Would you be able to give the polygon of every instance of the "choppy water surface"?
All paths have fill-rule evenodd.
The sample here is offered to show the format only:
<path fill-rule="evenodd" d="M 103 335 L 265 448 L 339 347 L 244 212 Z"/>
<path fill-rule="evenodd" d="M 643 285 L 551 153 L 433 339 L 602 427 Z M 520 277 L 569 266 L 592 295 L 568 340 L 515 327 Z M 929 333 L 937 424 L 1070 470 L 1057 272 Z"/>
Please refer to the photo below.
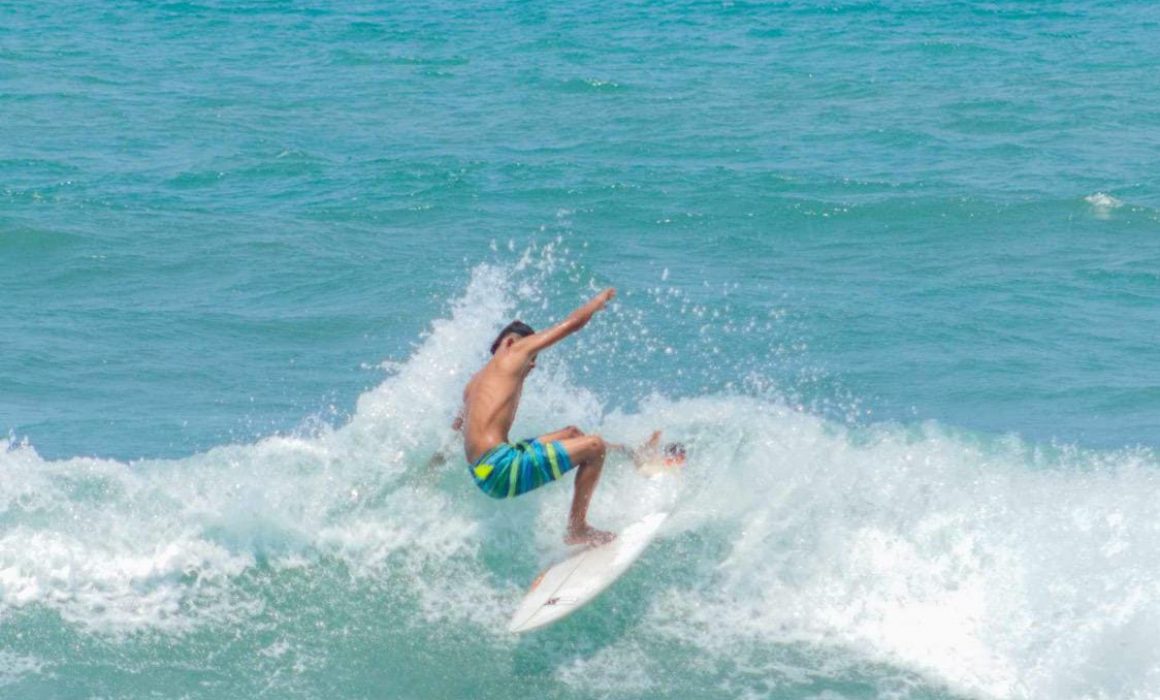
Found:
<path fill-rule="evenodd" d="M 1160 93 L 1155 78 L 1160 11 L 1148 3 L 809 3 L 441 4 L 388 8 L 350 4 L 47 3 L 0 8 L 0 426 L 0 651 L 0 695 L 15 697 L 395 697 L 1152 698 L 1160 684 L 1159 505 L 1160 341 Z M 659 426 L 689 444 L 692 460 L 682 477 L 649 483 L 614 461 L 593 505 L 593 522 L 617 528 L 658 507 L 675 512 L 659 541 L 601 601 L 545 632 L 518 639 L 501 632 L 525 584 L 559 549 L 570 488 L 557 486 L 508 504 L 482 498 L 456 464 L 428 470 L 431 455 L 455 449 L 447 425 L 494 332 L 514 315 L 544 326 L 606 284 L 621 290 L 616 305 L 546 356 L 528 385 L 517 429 L 521 434 L 572 423 L 630 442 Z"/>

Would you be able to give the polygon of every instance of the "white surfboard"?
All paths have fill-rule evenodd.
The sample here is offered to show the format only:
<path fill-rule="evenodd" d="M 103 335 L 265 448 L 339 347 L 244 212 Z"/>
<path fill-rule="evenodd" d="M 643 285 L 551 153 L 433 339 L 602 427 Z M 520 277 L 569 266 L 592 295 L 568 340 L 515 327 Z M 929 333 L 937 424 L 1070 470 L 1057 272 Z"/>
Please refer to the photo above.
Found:
<path fill-rule="evenodd" d="M 537 576 L 509 623 L 509 631 L 519 633 L 530 631 L 561 619 L 587 604 L 621 576 L 640 555 L 655 536 L 658 529 L 667 517 L 668 513 L 661 512 L 650 515 L 626 528 L 611 542 L 586 549 L 548 568 Z"/>

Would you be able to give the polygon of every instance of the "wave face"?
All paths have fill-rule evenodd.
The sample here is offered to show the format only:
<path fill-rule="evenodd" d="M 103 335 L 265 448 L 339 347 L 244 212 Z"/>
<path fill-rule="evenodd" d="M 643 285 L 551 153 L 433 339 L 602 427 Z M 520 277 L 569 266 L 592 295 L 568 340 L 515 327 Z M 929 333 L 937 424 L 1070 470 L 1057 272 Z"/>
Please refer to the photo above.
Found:
<path fill-rule="evenodd" d="M 575 376 L 610 337 L 599 333 L 545 358 L 528 382 L 516 432 L 529 434 L 573 423 L 620 440 L 636 440 L 658 425 L 690 447 L 691 463 L 681 476 L 649 482 L 613 460 L 594 500 L 592 522 L 616 528 L 660 507 L 674 512 L 660 539 L 625 578 L 596 604 L 542 633 L 517 640 L 503 632 L 508 616 L 537 569 L 557 555 L 571 488 L 558 484 L 513 502 L 495 502 L 474 491 L 448 427 L 466 377 L 481 363 L 494 331 L 514 315 L 534 316 L 569 265 L 548 247 L 508 264 L 482 264 L 406 360 L 390 365 L 388 378 L 361 396 L 348 423 L 216 448 L 185 459 L 127 462 L 87 458 L 44 460 L 29 443 L 7 442 L 0 454 L 0 684 L 10 697 L 160 693 L 168 696 L 585 697 L 843 697 L 1156 698 L 1160 659 L 1154 640 L 1160 621 L 1160 465 L 1150 449 L 1095 451 L 969 433 L 934 423 L 848 422 L 803 410 L 774 389 L 739 388 L 679 397 L 650 391 L 627 409 L 601 398 Z M 625 305 L 598 318 L 609 332 L 647 331 Z"/>
<path fill-rule="evenodd" d="M 542 3 L 195 0 L 50 2 L 0 4 L 0 698 L 848 698 L 1125 699 L 1160 698 L 1156 478 L 1160 445 L 1160 81 L 1156 81 L 1158 4 L 1150 0 L 1081 2 L 594 2 Z M 690 445 L 691 463 L 681 478 L 651 483 L 613 461 L 593 506 L 593 524 L 617 528 L 656 508 L 674 511 L 657 543 L 603 599 L 557 626 L 520 640 L 500 632 L 529 580 L 558 554 L 570 488 L 561 484 L 506 504 L 485 499 L 466 479 L 448 423 L 494 332 L 515 315 L 541 327 L 605 283 L 619 287 L 620 302 L 544 359 L 526 388 L 518 436 L 574 424 L 632 443 L 659 426 Z"/>

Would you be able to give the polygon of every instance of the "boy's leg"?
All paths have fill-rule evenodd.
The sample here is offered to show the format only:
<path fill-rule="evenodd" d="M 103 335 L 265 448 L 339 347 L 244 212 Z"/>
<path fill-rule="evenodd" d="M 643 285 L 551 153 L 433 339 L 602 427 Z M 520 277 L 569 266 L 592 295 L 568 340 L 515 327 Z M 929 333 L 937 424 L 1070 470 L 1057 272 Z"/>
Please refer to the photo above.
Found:
<path fill-rule="evenodd" d="M 568 454 L 570 460 L 576 467 L 576 473 L 573 498 L 565 541 L 570 544 L 599 544 L 612 540 L 615 535 L 609 532 L 598 530 L 588 525 L 586 518 L 591 496 L 600 477 L 606 453 L 606 445 L 601 437 L 593 435 L 579 436 L 558 441 Z"/>
<path fill-rule="evenodd" d="M 545 444 L 556 441 L 560 441 L 572 438 L 583 436 L 583 432 L 575 426 L 566 426 L 568 427 L 539 436 L 536 439 Z"/>

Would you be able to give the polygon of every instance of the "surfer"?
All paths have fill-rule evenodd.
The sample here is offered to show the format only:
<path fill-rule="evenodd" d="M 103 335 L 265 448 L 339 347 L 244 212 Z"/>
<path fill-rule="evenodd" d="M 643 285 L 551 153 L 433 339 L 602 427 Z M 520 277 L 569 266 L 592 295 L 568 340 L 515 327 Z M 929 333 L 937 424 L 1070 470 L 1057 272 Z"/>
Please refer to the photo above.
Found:
<path fill-rule="evenodd" d="M 600 544 L 613 540 L 615 534 L 588 526 L 587 511 L 592 494 L 601 474 L 608 446 L 599 435 L 586 435 L 573 425 L 529 440 L 512 442 L 508 435 L 515 418 L 525 378 L 535 366 L 538 353 L 579 330 L 616 295 L 611 287 L 598 294 L 558 324 L 539 334 L 518 319 L 503 328 L 491 346 L 492 359 L 472 377 L 465 388 L 463 408 L 452 427 L 463 431 L 465 452 L 475 484 L 485 493 L 496 498 L 516 497 L 557 479 L 576 468 L 574 491 L 565 538 L 567 544 Z"/>

